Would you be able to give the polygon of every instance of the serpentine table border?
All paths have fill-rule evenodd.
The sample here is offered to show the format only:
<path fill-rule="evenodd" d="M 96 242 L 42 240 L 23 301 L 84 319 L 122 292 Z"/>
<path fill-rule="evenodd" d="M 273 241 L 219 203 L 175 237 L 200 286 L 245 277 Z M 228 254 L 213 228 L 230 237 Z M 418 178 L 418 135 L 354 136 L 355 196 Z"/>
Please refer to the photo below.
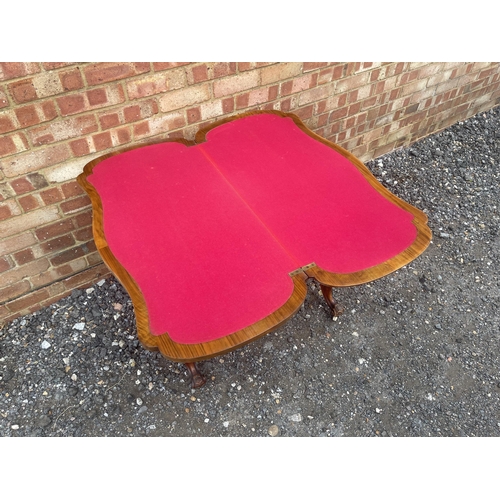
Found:
<path fill-rule="evenodd" d="M 173 341 L 167 333 L 160 335 L 152 335 L 150 331 L 146 301 L 137 284 L 128 272 L 120 263 L 110 250 L 103 230 L 103 208 L 101 199 L 96 189 L 87 179 L 100 162 L 121 153 L 158 143 L 150 142 L 106 154 L 88 163 L 77 179 L 91 200 L 93 212 L 93 235 L 98 250 L 104 262 L 125 288 L 131 298 L 135 313 L 139 341 L 146 349 L 159 351 L 169 360 L 186 364 L 195 379 L 199 374 L 194 366 L 195 362 L 221 355 L 243 346 L 279 328 L 296 313 L 305 299 L 307 292 L 307 280 L 313 278 L 320 284 L 324 296 L 334 314 L 340 312 L 331 294 L 332 287 L 343 287 L 363 284 L 385 276 L 406 265 L 420 255 L 429 245 L 432 235 L 427 223 L 427 216 L 420 210 L 399 198 L 384 187 L 361 161 L 345 149 L 329 141 L 310 130 L 296 115 L 279 111 L 254 111 L 240 114 L 215 122 L 197 133 L 193 142 L 182 139 L 160 142 L 175 142 L 191 146 L 205 142 L 207 133 L 214 128 L 231 121 L 255 114 L 268 113 L 290 118 L 306 134 L 341 154 L 357 168 L 373 188 L 388 200 L 414 216 L 413 223 L 417 231 L 417 236 L 411 245 L 399 254 L 382 263 L 361 271 L 343 274 L 329 272 L 313 264 L 309 264 L 290 273 L 294 288 L 291 296 L 280 308 L 265 318 L 247 327 L 219 339 L 193 344 L 183 344 Z M 198 386 L 204 385 L 198 378 Z"/>

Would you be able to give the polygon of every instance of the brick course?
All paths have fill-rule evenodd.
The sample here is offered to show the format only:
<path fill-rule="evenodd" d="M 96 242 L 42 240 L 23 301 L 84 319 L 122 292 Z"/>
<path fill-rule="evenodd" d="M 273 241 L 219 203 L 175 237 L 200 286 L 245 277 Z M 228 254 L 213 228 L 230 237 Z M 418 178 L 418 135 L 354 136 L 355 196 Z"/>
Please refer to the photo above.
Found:
<path fill-rule="evenodd" d="M 484 62 L 434 62 L 428 63 L 408 62 L 214 62 L 142 62 L 82 63 L 60 62 L 0 62 L 0 323 L 47 305 L 71 292 L 74 287 L 84 286 L 108 274 L 96 250 L 92 235 L 90 202 L 75 180 L 85 164 L 99 155 L 144 142 L 179 138 L 192 139 L 199 128 L 225 116 L 253 109 L 273 109 L 296 113 L 315 132 L 341 145 L 365 161 L 422 138 L 500 103 L 500 64 Z"/>

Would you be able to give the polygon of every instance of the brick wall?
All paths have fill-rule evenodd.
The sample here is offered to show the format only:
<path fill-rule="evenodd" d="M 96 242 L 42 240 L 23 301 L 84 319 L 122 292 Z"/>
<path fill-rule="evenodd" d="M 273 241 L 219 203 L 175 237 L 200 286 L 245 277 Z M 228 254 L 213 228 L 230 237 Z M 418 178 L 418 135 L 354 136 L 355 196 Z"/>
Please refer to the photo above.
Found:
<path fill-rule="evenodd" d="M 365 162 L 497 105 L 500 101 L 500 63 L 494 63 L 213 63 L 0 63 L 0 323 L 42 307 L 68 294 L 73 288 L 87 285 L 107 274 L 92 239 L 90 202 L 74 180 L 87 162 L 104 153 L 135 144 L 159 139 L 182 138 L 192 139 L 201 126 L 225 116 L 252 109 L 275 109 L 295 113 L 314 131 L 349 150 Z"/>

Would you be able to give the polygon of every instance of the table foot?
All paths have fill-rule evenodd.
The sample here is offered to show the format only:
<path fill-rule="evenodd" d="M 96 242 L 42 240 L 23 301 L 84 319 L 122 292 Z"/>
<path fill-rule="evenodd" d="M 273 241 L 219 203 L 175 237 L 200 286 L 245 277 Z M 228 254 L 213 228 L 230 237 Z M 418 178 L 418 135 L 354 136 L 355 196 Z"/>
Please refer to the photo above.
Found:
<path fill-rule="evenodd" d="M 333 298 L 332 291 L 332 287 L 320 284 L 321 289 L 323 296 L 325 299 L 332 312 L 334 317 L 340 316 L 344 311 L 344 307 L 336 302 L 337 301 Z"/>
<path fill-rule="evenodd" d="M 191 362 L 192 363 L 185 363 L 185 365 L 188 369 L 191 375 L 191 387 L 194 389 L 199 388 L 205 385 L 206 381 L 206 379 L 198 370 L 195 363 Z"/>

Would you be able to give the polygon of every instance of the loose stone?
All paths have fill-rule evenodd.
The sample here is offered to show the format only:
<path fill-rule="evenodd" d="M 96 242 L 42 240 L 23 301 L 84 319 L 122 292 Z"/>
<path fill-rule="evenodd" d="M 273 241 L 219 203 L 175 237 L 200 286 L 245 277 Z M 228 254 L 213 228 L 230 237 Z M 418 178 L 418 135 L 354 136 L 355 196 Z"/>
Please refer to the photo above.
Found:
<path fill-rule="evenodd" d="M 277 425 L 271 425 L 268 430 L 268 432 L 271 437 L 276 437 L 279 433 L 279 429 Z"/>

